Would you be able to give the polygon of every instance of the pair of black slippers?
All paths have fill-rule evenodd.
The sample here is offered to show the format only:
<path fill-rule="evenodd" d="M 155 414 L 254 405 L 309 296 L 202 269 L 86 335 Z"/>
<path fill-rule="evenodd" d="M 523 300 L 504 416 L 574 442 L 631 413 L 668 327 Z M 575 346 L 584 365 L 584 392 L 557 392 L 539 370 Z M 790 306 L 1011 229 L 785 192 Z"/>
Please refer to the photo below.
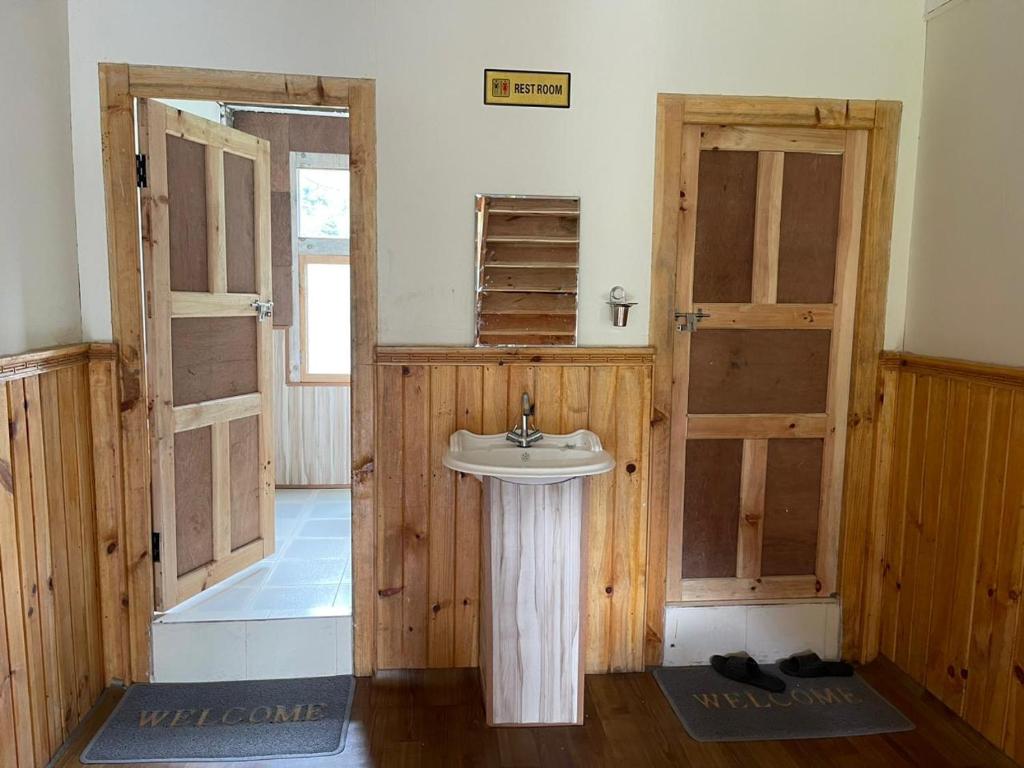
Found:
<path fill-rule="evenodd" d="M 748 656 L 733 656 L 713 655 L 710 660 L 714 670 L 730 680 L 754 686 L 773 693 L 783 692 L 786 688 L 786 684 L 781 678 L 765 673 L 759 666 L 756 661 Z M 849 677 L 853 675 L 853 668 L 850 664 L 840 661 L 824 661 L 814 652 L 790 656 L 779 664 L 779 670 L 788 676 L 802 678 L 837 677 Z"/>

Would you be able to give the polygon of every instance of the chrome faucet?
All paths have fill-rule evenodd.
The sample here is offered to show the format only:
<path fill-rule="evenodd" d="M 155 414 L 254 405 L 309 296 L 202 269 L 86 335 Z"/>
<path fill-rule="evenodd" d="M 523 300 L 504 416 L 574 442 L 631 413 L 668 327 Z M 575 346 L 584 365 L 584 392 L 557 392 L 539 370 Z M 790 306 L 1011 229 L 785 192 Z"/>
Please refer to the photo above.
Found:
<path fill-rule="evenodd" d="M 534 407 L 530 401 L 529 394 L 524 392 L 522 396 L 522 411 L 520 424 L 506 433 L 506 440 L 514 443 L 521 448 L 527 448 L 543 438 L 543 433 L 531 426 L 530 420 L 534 412 Z"/>

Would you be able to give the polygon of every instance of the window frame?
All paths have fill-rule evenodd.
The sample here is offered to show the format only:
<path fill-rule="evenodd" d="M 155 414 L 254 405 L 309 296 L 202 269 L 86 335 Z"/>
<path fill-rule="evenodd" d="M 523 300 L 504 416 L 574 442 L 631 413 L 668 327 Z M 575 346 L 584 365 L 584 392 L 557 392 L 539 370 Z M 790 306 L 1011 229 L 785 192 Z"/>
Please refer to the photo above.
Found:
<path fill-rule="evenodd" d="M 293 318 L 293 325 L 288 338 L 289 353 L 297 352 L 287 366 L 291 385 L 328 385 L 351 386 L 351 370 L 346 374 L 311 373 L 308 369 L 308 321 L 306 281 L 307 266 L 311 264 L 334 264 L 351 266 L 351 231 L 348 238 L 303 238 L 299 236 L 299 170 L 305 168 L 350 171 L 350 158 L 349 154 L 293 151 L 289 153 L 291 197 L 293 292 L 293 306 L 297 308 L 298 318 Z M 352 311 L 350 289 L 348 298 L 350 316 Z"/>

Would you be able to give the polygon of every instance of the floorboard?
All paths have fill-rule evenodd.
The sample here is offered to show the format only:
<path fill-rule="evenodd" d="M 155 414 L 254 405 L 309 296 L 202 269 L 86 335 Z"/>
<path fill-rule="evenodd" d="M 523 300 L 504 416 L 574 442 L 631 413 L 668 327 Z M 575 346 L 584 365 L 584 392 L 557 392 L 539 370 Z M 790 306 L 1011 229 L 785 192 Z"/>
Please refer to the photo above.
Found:
<path fill-rule="evenodd" d="M 429 767 L 534 768 L 671 766 L 784 768 L 818 766 L 927 766 L 931 768 L 1014 767 L 1012 762 L 884 658 L 862 669 L 861 674 L 918 726 L 911 732 L 854 738 L 740 743 L 699 743 L 687 736 L 650 673 L 587 676 L 585 720 L 583 727 L 487 728 L 475 669 L 386 672 L 358 682 L 346 750 L 338 757 L 251 763 L 218 763 L 219 768 L 272 768 Z M 54 768 L 79 766 L 78 755 L 120 697 L 120 691 L 109 691 L 54 764 Z M 167 768 L 189 768 L 198 764 L 168 764 Z"/>

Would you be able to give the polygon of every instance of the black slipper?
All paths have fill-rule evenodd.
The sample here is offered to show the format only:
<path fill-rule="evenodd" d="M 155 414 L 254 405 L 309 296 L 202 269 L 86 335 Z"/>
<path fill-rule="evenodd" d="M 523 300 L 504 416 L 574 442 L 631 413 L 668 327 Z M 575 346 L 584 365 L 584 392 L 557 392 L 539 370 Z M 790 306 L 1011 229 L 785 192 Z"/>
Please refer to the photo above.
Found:
<path fill-rule="evenodd" d="M 784 674 L 794 677 L 807 678 L 832 677 L 851 677 L 854 673 L 853 667 L 849 664 L 841 661 L 823 661 L 816 653 L 810 652 L 799 655 L 794 655 L 780 663 L 779 668 Z"/>
<path fill-rule="evenodd" d="M 761 671 L 756 661 L 750 657 L 742 656 L 731 656 L 713 655 L 711 659 L 711 664 L 714 670 L 728 679 L 747 684 L 775 693 L 783 692 L 787 686 L 784 681 Z"/>

